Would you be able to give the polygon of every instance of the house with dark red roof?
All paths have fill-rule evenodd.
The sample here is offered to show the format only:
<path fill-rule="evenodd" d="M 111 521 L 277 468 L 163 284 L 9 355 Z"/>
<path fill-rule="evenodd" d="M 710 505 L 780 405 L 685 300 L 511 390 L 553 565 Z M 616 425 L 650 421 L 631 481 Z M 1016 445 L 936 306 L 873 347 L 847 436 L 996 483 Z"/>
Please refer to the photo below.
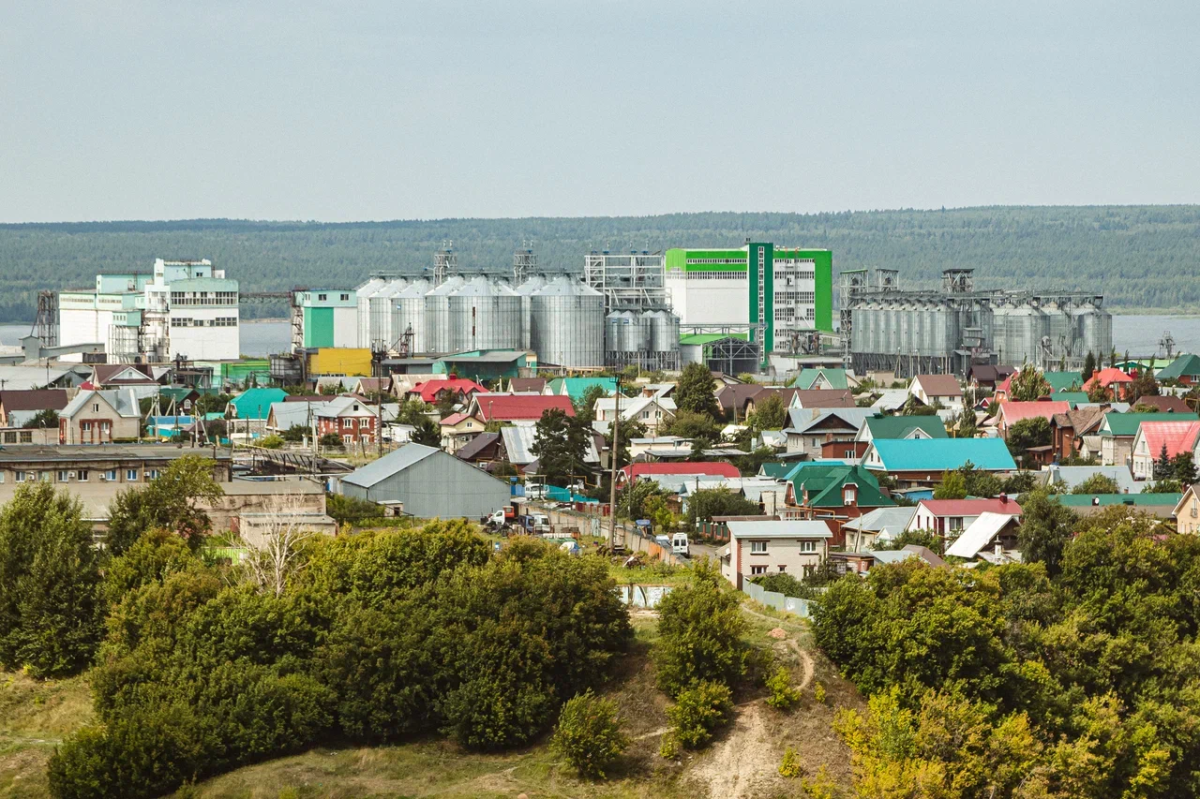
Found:
<path fill-rule="evenodd" d="M 726 462 L 649 462 L 629 464 L 619 471 L 618 483 L 659 475 L 700 475 L 733 478 L 740 477 L 740 472 L 733 464 Z"/>
<path fill-rule="evenodd" d="M 1190 409 L 1182 397 L 1171 395 L 1143 395 L 1137 399 L 1135 406 L 1145 406 L 1158 412 L 1169 413 L 1192 413 Z"/>
<path fill-rule="evenodd" d="M 507 422 L 537 422 L 547 410 L 560 409 L 568 416 L 575 416 L 574 406 L 569 396 L 561 395 L 539 395 L 499 394 L 474 395 L 466 412 L 468 416 L 476 418 L 485 424 L 492 421 Z"/>
<path fill-rule="evenodd" d="M 1153 479 L 1154 462 L 1165 457 L 1172 460 L 1182 454 L 1190 454 L 1195 462 L 1200 462 L 1200 420 L 1192 419 L 1184 419 L 1177 421 L 1143 421 L 1140 425 L 1134 440 L 1132 460 L 1132 470 L 1135 479 Z"/>
<path fill-rule="evenodd" d="M 1022 515 L 1022 509 L 1016 501 L 1002 495 L 996 498 L 987 498 L 948 500 L 921 500 L 906 530 L 931 532 L 943 538 L 957 536 L 984 512 L 1017 516 Z"/>
<path fill-rule="evenodd" d="M 21 427 L 39 413 L 47 410 L 62 411 L 70 400 L 66 389 L 43 389 L 41 390 L 16 390 L 0 391 L 0 427 Z"/>

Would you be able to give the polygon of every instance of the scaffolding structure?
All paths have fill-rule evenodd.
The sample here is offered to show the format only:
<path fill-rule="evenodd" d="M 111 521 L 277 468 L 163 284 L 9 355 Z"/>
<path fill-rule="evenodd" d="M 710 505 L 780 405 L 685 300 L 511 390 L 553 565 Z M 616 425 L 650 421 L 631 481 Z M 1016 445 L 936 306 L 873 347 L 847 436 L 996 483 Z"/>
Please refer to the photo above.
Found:
<path fill-rule="evenodd" d="M 434 257 L 433 282 L 435 287 L 440 286 L 451 276 L 458 274 L 458 267 L 457 254 L 453 250 L 453 241 L 445 241 L 442 249 L 436 252 Z"/>
<path fill-rule="evenodd" d="M 39 339 L 43 347 L 59 347 L 59 312 L 58 293 L 51 291 L 44 290 L 39 292 L 38 299 L 37 314 L 34 333 Z"/>
<path fill-rule="evenodd" d="M 522 243 L 522 248 L 515 250 L 513 258 L 513 285 L 518 286 L 524 283 L 532 276 L 538 273 L 538 261 L 537 256 L 533 249 L 532 241 L 527 240 Z"/>

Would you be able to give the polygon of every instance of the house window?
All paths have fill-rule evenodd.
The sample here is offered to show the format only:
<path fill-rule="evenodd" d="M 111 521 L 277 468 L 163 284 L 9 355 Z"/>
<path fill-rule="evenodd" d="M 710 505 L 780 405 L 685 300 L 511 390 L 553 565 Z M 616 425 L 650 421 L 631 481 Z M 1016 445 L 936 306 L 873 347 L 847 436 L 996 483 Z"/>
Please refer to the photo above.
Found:
<path fill-rule="evenodd" d="M 82 482 L 86 482 L 89 478 L 89 474 L 88 470 L 79 470 L 77 473 L 77 477 L 78 481 Z"/>
<path fill-rule="evenodd" d="M 126 474 L 126 481 L 130 482 L 134 482 L 138 481 L 138 469 L 127 469 Z"/>
<path fill-rule="evenodd" d="M 348 429 L 352 428 L 353 424 L 353 420 L 348 418 L 342 420 L 342 426 L 344 429 Z"/>
<path fill-rule="evenodd" d="M 82 432 L 91 432 L 92 428 L 92 422 L 82 422 Z"/>
<path fill-rule="evenodd" d="M 800 553 L 816 553 L 816 541 L 805 540 L 800 542 Z"/>
<path fill-rule="evenodd" d="M 106 481 L 116 481 L 117 477 L 117 472 L 114 468 L 114 470 L 109 470 L 103 474 Z"/>
<path fill-rule="evenodd" d="M 751 575 L 762 575 L 766 574 L 767 567 L 764 565 L 756 565 L 751 567 Z"/>
<path fill-rule="evenodd" d="M 353 436 L 347 435 L 343 435 L 343 441 L 345 445 L 351 445 L 353 442 Z"/>
<path fill-rule="evenodd" d="M 24 444 L 32 443 L 33 438 L 32 435 L 32 431 L 22 431 L 20 434 L 20 442 Z"/>
<path fill-rule="evenodd" d="M 51 473 L 48 471 L 45 472 L 35 473 L 42 482 L 51 482 Z"/>
<path fill-rule="evenodd" d="M 751 554 L 767 554 L 767 541 L 751 541 Z"/>
<path fill-rule="evenodd" d="M 17 440 L 17 432 L 5 432 L 4 435 L 3 440 L 5 444 L 15 444 Z"/>
<path fill-rule="evenodd" d="M 110 431 L 111 427 L 110 423 L 106 421 L 103 421 L 100 426 L 102 432 L 106 433 Z"/>
<path fill-rule="evenodd" d="M 777 568 L 778 573 L 782 574 L 785 573 L 787 568 L 785 564 L 780 564 Z"/>
<path fill-rule="evenodd" d="M 349 297 L 349 295 L 345 293 L 344 293 L 340 295 L 340 300 L 343 301 L 347 301 Z"/>
<path fill-rule="evenodd" d="M 59 470 L 57 474 L 57 478 L 60 483 L 68 482 L 70 478 L 70 472 L 65 470 Z"/>
<path fill-rule="evenodd" d="M 100 406 L 98 403 L 94 403 L 96 404 L 93 404 L 93 412 L 98 413 L 100 410 Z"/>
<path fill-rule="evenodd" d="M 158 478 L 159 474 L 157 468 L 152 470 L 147 470 L 146 475 L 147 480 L 153 480 Z"/>
<path fill-rule="evenodd" d="M 16 471 L 14 477 L 15 482 L 20 483 L 25 481 L 26 475 L 25 471 Z"/>
<path fill-rule="evenodd" d="M 949 530 L 954 531 L 961 531 L 963 528 L 963 517 L 949 517 L 948 521 L 949 525 Z"/>
<path fill-rule="evenodd" d="M 318 294 L 318 301 L 323 301 L 327 300 L 327 294 L 321 293 L 323 294 Z"/>

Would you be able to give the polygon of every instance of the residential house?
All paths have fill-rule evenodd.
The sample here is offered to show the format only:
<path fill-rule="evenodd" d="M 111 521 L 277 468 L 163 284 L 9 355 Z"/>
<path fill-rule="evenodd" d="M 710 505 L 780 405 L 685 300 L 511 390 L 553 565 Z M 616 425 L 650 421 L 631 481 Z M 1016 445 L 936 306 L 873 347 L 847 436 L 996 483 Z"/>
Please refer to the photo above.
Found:
<path fill-rule="evenodd" d="M 882 507 L 874 509 L 857 518 L 848 520 L 842 524 L 845 550 L 855 552 L 864 552 L 874 549 L 877 542 L 885 542 L 897 538 L 909 525 L 916 511 L 914 506 L 904 507 Z"/>
<path fill-rule="evenodd" d="M 382 394 L 387 393 L 390 387 L 390 378 L 384 377 L 359 377 L 351 388 L 349 392 L 364 397 L 371 397 Z"/>
<path fill-rule="evenodd" d="M 473 380 L 452 376 L 444 378 L 434 378 L 414 384 L 406 396 L 418 398 L 427 403 L 432 404 L 439 402 L 445 396 L 452 397 L 455 403 L 468 401 L 477 395 L 488 393 L 486 388 Z"/>
<path fill-rule="evenodd" d="M 160 383 L 149 365 L 143 364 L 94 364 L 92 375 L 86 387 L 96 388 L 154 387 L 156 391 Z"/>
<path fill-rule="evenodd" d="M 866 416 L 855 440 L 869 442 L 878 439 L 911 440 L 922 439 L 945 439 L 949 437 L 943 424 L 939 417 L 932 415 L 898 416 Z"/>
<path fill-rule="evenodd" d="M 910 383 L 908 391 L 910 396 L 916 399 L 925 406 L 939 405 L 950 410 L 961 411 L 963 404 L 962 390 L 957 378 L 953 375 L 917 375 Z"/>
<path fill-rule="evenodd" d="M 1015 367 L 1004 365 L 978 364 L 970 366 L 968 378 L 971 385 L 975 387 L 990 390 L 995 390 L 996 386 L 1015 372 Z"/>
<path fill-rule="evenodd" d="M 1166 413 L 1193 413 L 1183 397 L 1172 395 L 1145 395 L 1138 398 L 1135 404 L 1139 406 L 1144 406 L 1152 409 L 1157 412 Z"/>
<path fill-rule="evenodd" d="M 1181 534 L 1200 534 L 1200 484 L 1193 484 L 1187 488 L 1173 510 L 1172 514 L 1176 521 L 1177 532 Z"/>
<path fill-rule="evenodd" d="M 471 463 L 479 467 L 490 470 L 493 464 L 507 462 L 500 433 L 491 433 L 485 432 L 479 434 L 452 453 L 461 460 Z"/>
<path fill-rule="evenodd" d="M 521 473 L 536 473 L 536 465 L 538 457 L 533 451 L 536 440 L 536 427 L 529 425 L 508 425 L 500 429 L 501 443 L 501 454 L 504 460 L 513 465 Z M 591 470 L 598 468 L 600 460 L 594 439 L 588 436 L 583 463 Z"/>
<path fill-rule="evenodd" d="M 947 541 L 955 539 L 985 512 L 1002 515 L 1020 516 L 1023 511 L 1016 501 L 1002 495 L 997 498 L 981 498 L 950 500 L 941 500 L 931 499 L 918 502 L 916 510 L 907 530 L 930 532 Z"/>
<path fill-rule="evenodd" d="M 1178 356 L 1173 362 L 1162 369 L 1156 375 L 1156 380 L 1160 382 L 1169 381 L 1175 381 L 1182 385 L 1191 386 L 1200 384 L 1200 356 L 1192 354 Z"/>
<path fill-rule="evenodd" d="M 440 421 L 441 447 L 450 454 L 457 454 L 460 449 L 484 432 L 486 425 L 481 419 L 464 412 L 458 412 L 445 417 Z"/>
<path fill-rule="evenodd" d="M 137 397 L 131 388 L 98 390 L 81 390 L 59 413 L 59 444 L 100 444 L 135 440 L 140 436 L 141 414 Z"/>
<path fill-rule="evenodd" d="M 171 413 L 178 415 L 191 415 L 201 396 L 201 391 L 193 387 L 162 387 L 158 392 L 160 409 L 164 414 Z"/>
<path fill-rule="evenodd" d="M 802 520 L 785 520 L 781 521 L 727 521 L 730 538 L 729 544 L 722 549 L 720 554 L 722 573 L 738 590 L 753 576 L 786 573 L 800 578 L 820 567 L 826 559 L 832 534 L 825 522 Z"/>
<path fill-rule="evenodd" d="M 764 390 L 764 387 L 756 384 L 738 383 L 721 385 L 715 392 L 715 396 L 720 407 L 726 418 L 736 421 L 743 421 L 747 418 L 748 407 L 755 396 Z"/>
<path fill-rule="evenodd" d="M 1134 383 L 1134 379 L 1119 369 L 1110 367 L 1095 372 L 1091 378 L 1084 383 L 1083 387 L 1086 392 L 1091 393 L 1094 387 L 1099 386 L 1104 388 L 1106 395 L 1109 399 L 1118 400 L 1124 399 L 1129 386 Z"/>
<path fill-rule="evenodd" d="M 1077 392 L 1083 391 L 1084 382 L 1081 371 L 1044 371 L 1043 376 L 1053 392 L 1066 392 L 1070 391 Z"/>
<path fill-rule="evenodd" d="M 617 377 L 558 377 L 550 380 L 545 389 L 547 394 L 568 397 L 574 402 L 581 400 L 591 387 L 598 387 L 604 391 L 606 395 L 611 396 L 617 390 Z"/>
<path fill-rule="evenodd" d="M 949 557 L 955 557 L 971 560 L 978 558 L 995 563 L 1020 562 L 1021 558 L 1017 549 L 1020 513 L 1012 513 L 985 511 L 975 518 L 946 549 L 945 554 Z"/>
<path fill-rule="evenodd" d="M 1182 498 L 1183 493 L 1131 493 L 1129 494 L 1066 494 L 1054 495 L 1054 500 L 1060 504 L 1070 508 L 1077 514 L 1086 516 L 1101 513 L 1113 506 L 1127 507 L 1129 514 L 1146 514 L 1162 519 L 1170 518 Z"/>
<path fill-rule="evenodd" d="M 514 377 L 509 380 L 505 389 L 506 393 L 515 394 L 540 394 L 544 392 L 547 386 L 547 379 L 538 377 L 526 378 L 520 378 Z"/>
<path fill-rule="evenodd" d="M 402 503 L 405 515 L 421 518 L 457 518 L 478 519 L 508 505 L 511 501 L 509 483 L 489 475 L 484 471 L 438 449 L 413 443 L 409 443 L 339 479 L 338 490 L 342 495 L 379 503 Z"/>
<path fill-rule="evenodd" d="M 842 524 L 872 510 L 883 507 L 894 507 L 897 503 L 882 492 L 876 477 L 860 466 L 813 465 L 799 471 L 796 477 L 789 483 L 785 500 L 787 505 L 799 512 L 789 512 L 787 516 L 826 520 L 834 534 L 831 544 L 839 546 L 843 543 Z"/>
<path fill-rule="evenodd" d="M 1086 393 L 1081 391 L 1055 391 L 1041 398 L 1044 401 L 1065 402 L 1069 403 L 1072 408 L 1076 408 L 1081 405 L 1088 404 L 1092 404 L 1089 399 Z"/>
<path fill-rule="evenodd" d="M 899 412 L 907 403 L 910 395 L 907 388 L 900 388 L 896 389 L 888 388 L 873 392 L 877 396 L 871 406 L 877 413 L 888 414 Z"/>
<path fill-rule="evenodd" d="M 42 389 L 40 390 L 12 390 L 0 391 L 0 427 L 11 428 L 20 428 L 40 413 L 50 410 L 61 412 L 69 402 L 69 392 L 64 389 Z"/>
<path fill-rule="evenodd" d="M 1005 442 L 997 438 L 923 439 L 877 439 L 873 440 L 863 456 L 862 464 L 870 470 L 885 472 L 895 478 L 903 487 L 932 486 L 940 482 L 943 472 L 958 469 L 969 463 L 978 469 L 994 473 L 1015 471 L 1016 467 Z"/>
<path fill-rule="evenodd" d="M 1048 423 L 1055 414 L 1065 414 L 1072 409 L 1068 402 L 1037 401 L 1008 401 L 1000 404 L 997 419 L 997 427 L 1001 437 L 1007 440 L 1009 431 L 1013 425 L 1028 419 L 1041 418 L 1045 419 Z"/>
<path fill-rule="evenodd" d="M 673 421 L 677 410 L 674 400 L 668 397 L 653 396 L 623 397 L 619 399 L 619 408 L 622 422 L 636 421 L 644 425 L 649 436 L 657 436 L 661 428 L 665 427 Z M 611 424 L 616 417 L 618 397 L 604 397 L 598 399 L 594 407 L 595 421 Z"/>
<path fill-rule="evenodd" d="M 1183 453 L 1191 454 L 1194 463 L 1200 463 L 1200 420 L 1184 420 L 1176 421 L 1146 421 L 1142 422 L 1135 437 L 1132 453 L 1132 471 L 1135 479 L 1145 480 L 1154 479 L 1154 463 L 1164 457 L 1172 460 Z"/>
<path fill-rule="evenodd" d="M 1109 478 L 1116 483 L 1121 493 L 1137 493 L 1143 487 L 1135 482 L 1129 468 L 1124 466 L 1063 466 L 1054 463 L 1037 476 L 1044 479 L 1044 484 L 1049 486 L 1060 485 L 1068 492 L 1097 475 Z"/>
<path fill-rule="evenodd" d="M 790 408 L 807 409 L 853 409 L 857 407 L 855 399 L 850 389 L 816 389 L 810 390 L 788 389 L 779 391 L 782 399 L 787 394 L 785 405 Z M 761 401 L 759 397 L 755 397 L 752 401 Z"/>
<path fill-rule="evenodd" d="M 682 458 L 690 456 L 693 440 L 676 436 L 657 436 L 655 437 L 638 437 L 626 440 L 628 445 L 630 459 L 636 459 L 645 454 L 650 458 Z"/>
<path fill-rule="evenodd" d="M 708 475 L 735 478 L 741 476 L 738 470 L 732 463 L 703 461 L 705 462 L 654 462 L 634 463 L 627 465 L 618 471 L 618 484 L 622 484 L 630 480 L 646 479 L 658 475 Z"/>
<path fill-rule="evenodd" d="M 1083 437 L 1091 435 L 1098 430 L 1104 418 L 1104 411 L 1096 406 L 1069 410 L 1063 413 L 1054 413 L 1050 420 L 1053 453 L 1055 459 L 1063 459 L 1079 455 Z"/>
<path fill-rule="evenodd" d="M 314 426 L 316 409 L 327 404 L 334 397 L 316 397 L 297 400 L 293 397 L 289 397 L 286 401 L 272 403 L 269 410 L 266 425 L 267 432 L 274 434 L 281 435 L 296 427 L 300 427 L 310 431 Z"/>
<path fill-rule="evenodd" d="M 946 566 L 946 562 L 931 550 L 922 546 L 909 544 L 898 550 L 852 551 L 830 553 L 830 559 L 837 567 L 840 574 L 853 573 L 861 576 L 867 574 L 875 565 L 884 566 L 907 561 L 922 561 L 932 567 L 941 568 Z"/>
<path fill-rule="evenodd" d="M 874 410 L 867 408 L 821 410 L 789 409 L 789 426 L 782 431 L 786 434 L 786 452 L 798 453 L 811 459 L 820 458 L 822 446 L 828 442 L 854 442 L 866 419 L 874 415 Z"/>
<path fill-rule="evenodd" d="M 796 388 L 803 390 L 846 389 L 851 386 L 845 369 L 823 367 L 803 369 L 791 385 Z"/>
<path fill-rule="evenodd" d="M 346 447 L 377 442 L 379 433 L 379 420 L 375 407 L 361 397 L 354 395 L 343 395 L 335 398 L 329 402 L 316 406 L 314 410 L 318 437 L 330 434 L 338 435 Z"/>
<path fill-rule="evenodd" d="M 282 388 L 250 388 L 230 400 L 226 408 L 226 416 L 230 436 L 238 435 L 245 438 L 255 438 L 265 433 L 271 408 L 274 403 L 285 401 L 288 395 Z"/>
<path fill-rule="evenodd" d="M 1200 419 L 1196 413 L 1181 414 L 1141 413 L 1111 411 L 1104 414 L 1104 419 L 1097 430 L 1101 438 L 1101 464 L 1131 467 L 1134 441 L 1141 424 L 1146 421 L 1172 421 Z"/>
<path fill-rule="evenodd" d="M 569 395 L 476 394 L 472 399 L 466 411 L 467 415 L 474 417 L 485 425 L 491 421 L 518 423 L 522 422 L 536 423 L 547 410 L 561 410 L 568 416 L 575 416 L 574 406 Z"/>

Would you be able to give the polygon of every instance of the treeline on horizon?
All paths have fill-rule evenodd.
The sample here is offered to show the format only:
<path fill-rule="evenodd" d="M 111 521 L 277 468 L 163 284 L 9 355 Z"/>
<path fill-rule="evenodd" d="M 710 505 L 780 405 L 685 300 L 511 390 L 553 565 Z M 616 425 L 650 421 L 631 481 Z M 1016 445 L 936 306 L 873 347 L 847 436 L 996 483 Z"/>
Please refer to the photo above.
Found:
<path fill-rule="evenodd" d="M 1109 307 L 1178 308 L 1200 302 L 1200 206 L 1090 206 L 1086 207 L 993 207 L 941 210 L 903 210 L 813 214 L 763 213 L 698 213 L 637 217 L 478 219 L 337 223 L 211 220 L 0 225 L 0 322 L 33 321 L 38 290 L 92 286 L 97 272 L 149 271 L 155 258 L 208 258 L 239 281 L 243 292 L 276 291 L 299 287 L 353 287 L 378 271 L 413 275 L 432 266 L 434 251 L 452 240 L 462 271 L 510 274 L 513 251 L 531 239 L 542 267 L 550 271 L 582 271 L 584 253 L 594 250 L 657 250 L 678 246 L 740 246 L 747 238 L 834 251 L 834 270 L 883 267 L 899 269 L 903 285 L 933 288 L 946 267 L 973 267 L 978 287 L 1070 289 L 1103 293 Z M 282 304 L 249 305 L 244 316 L 279 315 Z"/>

